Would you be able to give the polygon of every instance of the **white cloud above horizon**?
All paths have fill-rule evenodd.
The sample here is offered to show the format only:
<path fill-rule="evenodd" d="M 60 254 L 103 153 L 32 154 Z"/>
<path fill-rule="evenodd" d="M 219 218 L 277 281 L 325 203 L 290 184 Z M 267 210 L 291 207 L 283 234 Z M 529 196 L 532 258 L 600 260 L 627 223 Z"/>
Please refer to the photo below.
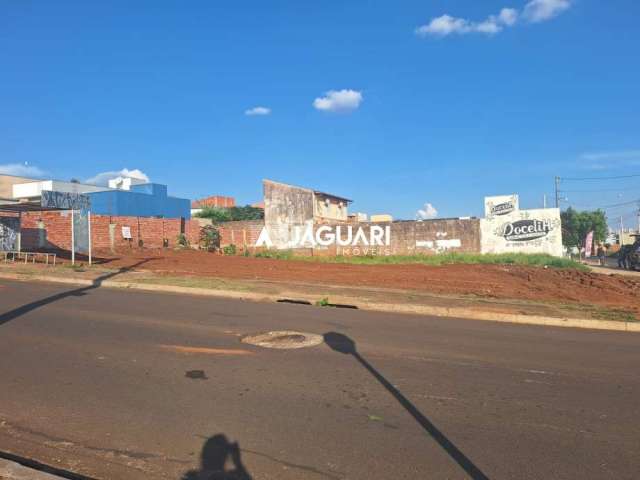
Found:
<path fill-rule="evenodd" d="M 525 4 L 522 14 L 515 8 L 504 8 L 496 15 L 490 15 L 485 19 L 479 22 L 446 14 L 433 18 L 426 24 L 418 27 L 415 31 L 416 35 L 423 37 L 429 36 L 442 37 L 456 34 L 463 35 L 475 33 L 489 35 L 494 35 L 501 32 L 506 28 L 515 26 L 521 18 L 530 23 L 537 23 L 552 19 L 570 8 L 573 0 L 531 0 Z"/>
<path fill-rule="evenodd" d="M 244 112 L 246 116 L 266 116 L 271 114 L 271 109 L 267 107 L 259 106 L 257 106 L 252 108 L 248 109 Z"/>
<path fill-rule="evenodd" d="M 30 178 L 41 178 L 46 176 L 46 172 L 38 167 L 30 165 L 26 162 L 23 164 L 18 163 L 0 164 L 0 174 L 16 176 Z"/>
<path fill-rule="evenodd" d="M 604 170 L 608 168 L 614 168 L 640 166 L 640 150 L 620 150 L 616 151 L 611 151 L 589 152 L 581 154 L 579 157 L 582 167 L 593 170 Z"/>
<path fill-rule="evenodd" d="M 319 97 L 314 100 L 313 105 L 317 110 L 324 111 L 342 113 L 347 113 L 355 110 L 359 107 L 363 100 L 362 92 L 350 89 L 343 89 L 338 91 L 334 90 L 331 90 L 326 93 L 324 97 Z"/>
<path fill-rule="evenodd" d="M 423 206 L 423 208 L 417 211 L 415 216 L 417 220 L 423 220 L 432 219 L 438 216 L 438 212 L 436 208 L 432 204 L 427 202 Z"/>
<path fill-rule="evenodd" d="M 100 173 L 88 179 L 84 180 L 84 183 L 96 185 L 101 186 L 107 186 L 109 180 L 119 177 L 128 177 L 145 181 L 149 183 L 150 179 L 145 173 L 138 169 L 134 169 L 130 170 L 126 168 L 124 168 L 118 171 L 109 171 Z"/>
<path fill-rule="evenodd" d="M 572 0 L 532 0 L 526 4 L 523 13 L 523 17 L 528 21 L 532 23 L 536 23 L 552 19 L 567 10 L 572 6 Z"/>

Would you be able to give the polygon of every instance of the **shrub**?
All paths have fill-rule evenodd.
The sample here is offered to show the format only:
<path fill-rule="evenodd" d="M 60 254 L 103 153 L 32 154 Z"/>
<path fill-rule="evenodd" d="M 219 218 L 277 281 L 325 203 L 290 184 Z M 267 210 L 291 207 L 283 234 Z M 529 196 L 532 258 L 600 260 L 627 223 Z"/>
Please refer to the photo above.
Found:
<path fill-rule="evenodd" d="M 225 255 L 236 255 L 237 251 L 236 245 L 234 244 L 229 244 L 231 245 L 224 246 L 222 250 Z"/>
<path fill-rule="evenodd" d="M 218 228 L 212 225 L 207 225 L 201 228 L 200 233 L 199 242 L 202 249 L 209 251 L 214 251 L 220 248 L 220 233 Z"/>
<path fill-rule="evenodd" d="M 185 234 L 183 233 L 179 233 L 176 238 L 176 242 L 178 247 L 185 248 L 189 246 L 189 243 L 187 238 Z"/>

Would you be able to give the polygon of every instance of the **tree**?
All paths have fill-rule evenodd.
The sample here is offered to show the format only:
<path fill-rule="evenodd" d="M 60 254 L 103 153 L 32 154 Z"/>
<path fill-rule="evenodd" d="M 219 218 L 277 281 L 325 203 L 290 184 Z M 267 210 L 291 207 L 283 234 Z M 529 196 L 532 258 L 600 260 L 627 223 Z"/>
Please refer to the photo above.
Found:
<path fill-rule="evenodd" d="M 231 221 L 254 220 L 259 220 L 264 218 L 264 211 L 263 209 L 248 205 L 241 207 L 230 207 L 226 208 L 218 207 L 206 207 L 196 215 L 196 217 L 212 219 L 214 223 L 219 223 Z"/>
<path fill-rule="evenodd" d="M 598 243 L 605 240 L 608 232 L 606 213 L 602 210 L 588 211 L 578 211 L 570 207 L 561 213 L 563 244 L 568 248 L 576 247 L 580 248 L 583 244 L 586 236 L 590 231 L 594 231 L 594 242 Z"/>

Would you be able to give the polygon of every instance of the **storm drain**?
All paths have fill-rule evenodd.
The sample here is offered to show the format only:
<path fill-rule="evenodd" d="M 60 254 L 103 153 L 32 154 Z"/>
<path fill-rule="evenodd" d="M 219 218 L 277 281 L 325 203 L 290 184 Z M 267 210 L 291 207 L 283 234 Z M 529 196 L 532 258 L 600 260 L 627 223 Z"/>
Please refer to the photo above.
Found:
<path fill-rule="evenodd" d="M 241 342 L 266 348 L 281 349 L 295 349 L 315 346 L 323 343 L 324 339 L 322 335 L 313 334 L 294 331 L 273 331 L 254 335 L 248 335 L 241 338 Z"/>

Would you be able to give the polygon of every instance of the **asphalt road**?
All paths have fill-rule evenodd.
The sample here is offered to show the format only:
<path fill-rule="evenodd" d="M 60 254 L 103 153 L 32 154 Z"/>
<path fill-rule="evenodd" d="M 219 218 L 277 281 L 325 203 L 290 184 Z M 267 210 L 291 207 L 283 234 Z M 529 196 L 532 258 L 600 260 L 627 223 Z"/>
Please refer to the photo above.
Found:
<path fill-rule="evenodd" d="M 189 471 L 195 480 L 203 457 L 206 468 L 224 467 L 237 472 L 211 478 L 296 479 L 638 479 L 640 462 L 640 334 L 510 325 L 285 304 L 255 303 L 195 297 L 0 281 L 0 451 L 101 479 L 179 479 Z M 240 335 L 285 328 L 327 335 L 328 344 L 297 350 L 269 350 L 240 343 Z"/>

